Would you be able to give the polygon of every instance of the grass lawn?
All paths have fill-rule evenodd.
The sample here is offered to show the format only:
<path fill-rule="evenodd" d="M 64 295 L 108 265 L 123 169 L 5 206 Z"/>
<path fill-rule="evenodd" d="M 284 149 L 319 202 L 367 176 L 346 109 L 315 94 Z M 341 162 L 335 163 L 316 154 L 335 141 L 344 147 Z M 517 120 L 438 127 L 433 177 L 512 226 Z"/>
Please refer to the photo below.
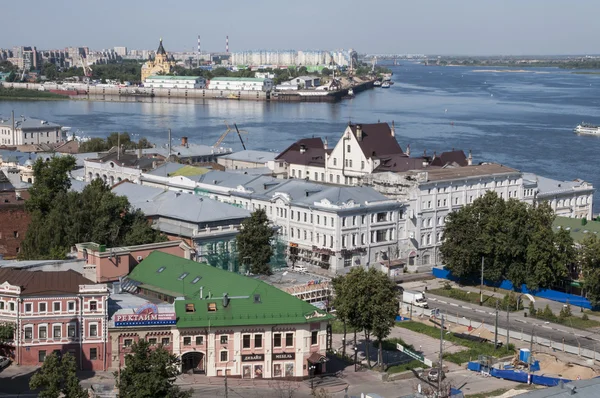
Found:
<path fill-rule="evenodd" d="M 415 360 L 410 361 L 410 362 L 398 365 L 395 365 L 390 367 L 385 371 L 389 374 L 399 373 L 417 368 L 423 368 L 423 369 L 427 368 L 427 366 L 419 361 Z"/>
<path fill-rule="evenodd" d="M 492 343 L 481 343 L 468 340 L 457 337 L 450 333 L 445 333 L 444 339 L 457 345 L 464 346 L 465 350 L 454 353 L 448 353 L 444 354 L 443 358 L 448 361 L 459 365 L 478 358 L 479 355 L 486 355 L 496 357 L 503 357 L 514 353 L 514 345 L 510 344 L 507 350 L 506 346 L 496 349 Z M 436 339 L 440 338 L 440 330 L 435 327 L 412 321 L 398 322 L 396 326 L 405 328 L 415 332 L 427 335 Z"/>
<path fill-rule="evenodd" d="M 61 95 L 54 93 L 45 91 L 33 90 L 18 88 L 0 88 L 0 99 L 20 100 L 27 99 L 62 100 L 70 99 L 68 96 Z"/>
<path fill-rule="evenodd" d="M 583 329 L 583 330 L 596 327 L 600 327 L 600 322 L 595 320 L 589 319 L 585 319 L 585 320 L 580 317 L 572 315 L 572 316 L 562 318 L 556 316 L 548 317 L 537 315 L 533 319 L 539 319 L 579 329 Z"/>
<path fill-rule="evenodd" d="M 428 290 L 428 293 L 440 296 L 446 297 L 479 305 L 480 295 L 478 293 L 462 290 L 459 288 L 453 288 L 449 289 L 443 288 L 436 289 L 432 289 Z M 496 307 L 496 301 L 499 300 L 499 305 L 502 310 L 506 310 L 502 306 L 502 300 L 495 297 L 484 294 L 483 297 L 483 305 L 487 307 L 494 308 Z"/>
<path fill-rule="evenodd" d="M 332 333 L 337 334 L 343 334 L 344 330 L 343 329 L 343 323 L 337 319 L 336 319 L 331 322 L 332 328 Z M 347 326 L 346 330 L 347 334 L 349 334 L 354 333 L 354 329 L 349 326 Z"/>
<path fill-rule="evenodd" d="M 391 351 L 395 351 L 396 349 L 396 344 L 398 343 L 402 345 L 412 351 L 416 351 L 412 345 L 408 344 L 405 342 L 400 338 L 390 338 L 382 341 L 382 346 L 383 350 Z M 378 344 L 376 340 L 372 341 L 374 347 L 378 348 Z"/>

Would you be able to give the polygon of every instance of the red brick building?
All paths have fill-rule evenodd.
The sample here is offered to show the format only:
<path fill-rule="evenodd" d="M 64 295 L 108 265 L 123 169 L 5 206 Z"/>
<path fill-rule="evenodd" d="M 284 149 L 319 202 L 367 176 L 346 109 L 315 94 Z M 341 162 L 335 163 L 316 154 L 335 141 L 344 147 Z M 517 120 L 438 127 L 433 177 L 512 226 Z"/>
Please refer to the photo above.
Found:
<path fill-rule="evenodd" d="M 55 351 L 63 354 L 68 352 L 75 356 L 80 369 L 91 370 L 106 370 L 108 366 L 107 359 L 107 326 L 109 290 L 105 284 L 95 284 L 73 270 L 63 271 L 30 271 L 3 267 L 0 271 L 0 323 L 14 323 L 15 331 L 13 343 L 10 347 L 10 354 L 16 364 L 23 365 L 41 365 L 47 355 Z"/>
<path fill-rule="evenodd" d="M 0 170 L 0 257 L 7 259 L 16 258 L 20 252 L 21 248 L 21 244 L 25 236 L 30 220 L 30 216 L 25 210 L 25 201 L 28 197 L 27 191 L 16 190 L 4 172 Z"/>

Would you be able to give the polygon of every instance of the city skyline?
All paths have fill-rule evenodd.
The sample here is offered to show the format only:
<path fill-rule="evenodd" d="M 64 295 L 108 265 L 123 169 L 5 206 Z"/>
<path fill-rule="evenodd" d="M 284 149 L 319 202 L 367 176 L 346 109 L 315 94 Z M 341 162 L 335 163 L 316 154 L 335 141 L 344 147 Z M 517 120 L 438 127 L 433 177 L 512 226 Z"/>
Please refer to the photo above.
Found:
<path fill-rule="evenodd" d="M 257 6 L 237 1 L 222 3 L 200 3 L 184 0 L 165 14 L 163 3 L 154 0 L 133 4 L 108 0 L 103 3 L 102 10 L 119 9 L 116 13 L 103 12 L 92 5 L 68 0 L 58 5 L 33 0 L 25 24 L 17 9 L 5 9 L 0 38 L 0 48 L 24 45 L 47 49 L 81 46 L 100 49 L 122 46 L 132 49 L 154 49 L 161 36 L 170 52 L 197 51 L 197 35 L 201 36 L 202 51 L 225 52 L 225 39 L 228 35 L 230 52 L 258 49 L 322 49 L 353 48 L 362 53 L 400 53 L 492 55 L 496 54 L 517 55 L 584 54 L 600 53 L 595 41 L 595 16 L 600 10 L 600 5 L 590 0 L 583 0 L 568 5 L 558 0 L 532 0 L 525 3 L 514 0 L 492 3 L 469 0 L 458 2 L 431 1 L 427 2 L 381 0 L 371 4 L 366 13 L 360 3 L 321 3 L 310 1 L 284 9 L 272 0 L 265 0 Z M 60 22 L 52 29 L 46 29 L 48 19 Z M 100 15 L 92 21 L 88 15 Z M 568 35 L 562 28 L 568 26 Z"/>

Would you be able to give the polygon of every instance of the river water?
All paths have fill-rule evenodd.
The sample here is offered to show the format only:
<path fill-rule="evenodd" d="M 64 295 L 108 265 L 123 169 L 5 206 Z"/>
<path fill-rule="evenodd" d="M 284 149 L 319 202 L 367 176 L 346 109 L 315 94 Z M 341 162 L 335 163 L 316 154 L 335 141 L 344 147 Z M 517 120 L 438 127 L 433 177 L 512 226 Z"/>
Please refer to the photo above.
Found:
<path fill-rule="evenodd" d="M 454 148 L 473 151 L 474 161 L 492 161 L 552 178 L 568 180 L 582 178 L 600 188 L 600 180 L 595 157 L 600 151 L 600 137 L 578 136 L 572 133 L 573 127 L 582 121 L 600 124 L 600 75 L 575 73 L 553 68 L 528 69 L 524 72 L 494 72 L 489 70 L 509 70 L 502 68 L 440 67 L 427 67 L 413 63 L 406 63 L 400 66 L 392 66 L 394 85 L 388 89 L 377 88 L 360 93 L 353 99 L 335 103 L 276 103 L 224 100 L 188 101 L 153 98 L 142 102 L 138 98 L 128 102 L 104 101 L 0 101 L 0 115 L 7 117 L 14 108 L 16 116 L 22 114 L 45 119 L 68 126 L 86 136 L 104 136 L 113 131 L 127 131 L 135 137 L 144 136 L 155 143 L 166 143 L 169 127 L 175 139 L 188 135 L 190 142 L 212 145 L 225 129 L 224 120 L 237 123 L 240 128 L 248 131 L 246 142 L 249 149 L 280 151 L 301 137 L 319 136 L 328 137 L 330 143 L 336 142 L 348 121 L 367 123 L 395 120 L 397 138 L 403 148 L 409 143 L 413 154 L 440 152 Z M 231 134 L 222 144 L 235 150 L 242 149 L 237 136 Z M 596 195 L 595 211 L 600 210 L 600 195 Z"/>

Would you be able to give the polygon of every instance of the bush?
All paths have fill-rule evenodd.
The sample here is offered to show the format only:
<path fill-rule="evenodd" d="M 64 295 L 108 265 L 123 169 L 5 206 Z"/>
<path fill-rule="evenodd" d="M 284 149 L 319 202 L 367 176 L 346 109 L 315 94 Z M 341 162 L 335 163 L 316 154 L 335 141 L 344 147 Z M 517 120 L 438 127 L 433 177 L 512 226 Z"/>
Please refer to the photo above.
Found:
<path fill-rule="evenodd" d="M 529 312 L 531 316 L 536 316 L 536 311 L 535 306 L 533 301 L 530 301 L 529 306 Z"/>
<path fill-rule="evenodd" d="M 590 320 L 589 319 L 588 315 L 584 313 L 582 317 L 581 318 L 582 320 L 586 321 Z"/>
<path fill-rule="evenodd" d="M 509 311 L 513 311 L 518 310 L 517 305 L 517 299 L 514 293 L 513 292 L 509 292 L 504 296 L 502 300 L 501 307 L 503 309 L 509 309 Z"/>
<path fill-rule="evenodd" d="M 570 304 L 567 303 L 561 310 L 559 316 L 562 319 L 568 318 L 568 317 L 572 316 L 572 312 L 571 309 Z"/>
<path fill-rule="evenodd" d="M 548 304 L 547 304 L 544 309 L 542 315 L 546 320 L 550 320 L 555 319 L 555 315 L 554 314 L 550 308 Z"/>
<path fill-rule="evenodd" d="M 445 281 L 443 285 L 443 288 L 447 290 L 451 290 L 452 289 L 452 285 L 449 281 Z"/>
<path fill-rule="evenodd" d="M 585 217 L 581 219 L 581 225 L 584 226 L 587 224 L 587 220 Z"/>

